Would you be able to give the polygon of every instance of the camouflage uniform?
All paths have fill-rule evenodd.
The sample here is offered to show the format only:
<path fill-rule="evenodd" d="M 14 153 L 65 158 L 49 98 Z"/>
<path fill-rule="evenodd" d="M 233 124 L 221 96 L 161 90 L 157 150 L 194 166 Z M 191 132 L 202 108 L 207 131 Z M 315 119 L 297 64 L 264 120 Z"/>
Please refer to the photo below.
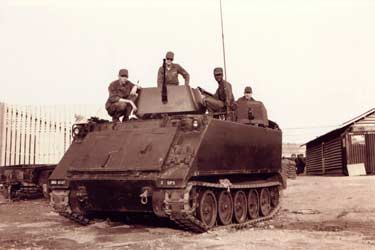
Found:
<path fill-rule="evenodd" d="M 110 116 L 112 116 L 114 122 L 115 121 L 119 121 L 120 116 L 124 116 L 123 121 L 127 119 L 130 113 L 132 108 L 130 104 L 118 101 L 122 98 L 130 100 L 134 102 L 136 98 L 136 96 L 130 96 L 130 93 L 132 89 L 135 85 L 131 82 L 126 80 L 125 84 L 121 84 L 120 80 L 115 80 L 109 85 L 108 89 L 109 93 L 109 97 L 105 105 L 107 111 Z"/>
<path fill-rule="evenodd" d="M 182 75 L 185 81 L 185 85 L 189 85 L 189 83 L 190 77 L 187 71 L 181 66 L 178 64 L 172 63 L 169 67 L 165 64 L 166 70 L 165 68 L 166 76 L 166 84 L 169 85 L 179 85 L 178 74 Z M 163 83 L 164 75 L 164 70 L 163 66 L 161 66 L 158 71 L 157 82 L 158 87 L 161 87 Z M 166 57 L 166 58 L 170 58 L 173 60 L 174 55 L 173 52 L 167 52 Z"/>

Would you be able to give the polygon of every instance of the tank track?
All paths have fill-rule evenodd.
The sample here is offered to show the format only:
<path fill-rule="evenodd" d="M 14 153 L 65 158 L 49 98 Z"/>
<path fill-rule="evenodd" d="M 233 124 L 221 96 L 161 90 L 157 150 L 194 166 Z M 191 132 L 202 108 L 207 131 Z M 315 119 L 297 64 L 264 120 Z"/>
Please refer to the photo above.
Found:
<path fill-rule="evenodd" d="M 178 212 L 166 211 L 170 219 L 176 223 L 181 228 L 187 231 L 198 233 L 206 232 L 210 230 L 227 229 L 240 229 L 247 228 L 261 222 L 272 219 L 277 213 L 281 207 L 279 202 L 277 206 L 273 208 L 269 215 L 250 220 L 240 224 L 232 224 L 224 226 L 217 226 L 211 229 L 194 216 L 195 208 L 188 210 L 183 210 Z M 199 182 L 188 182 L 187 194 L 193 187 L 205 188 L 226 189 L 245 189 L 282 186 L 282 184 L 276 181 L 263 183 L 245 184 L 239 184 L 233 185 L 228 182 L 217 183 Z M 62 201 L 57 204 L 53 202 L 53 196 L 51 200 L 51 203 L 54 208 L 60 215 L 69 219 L 70 220 L 85 226 L 90 224 L 90 219 L 81 214 L 73 212 L 69 203 L 69 193 L 65 193 L 62 195 L 60 194 L 59 200 Z M 52 196 L 55 194 L 52 191 Z"/>
<path fill-rule="evenodd" d="M 81 214 L 72 211 L 69 200 L 69 192 L 60 192 L 52 191 L 51 196 L 51 204 L 52 206 L 55 210 L 57 212 L 62 216 L 82 225 L 87 225 L 91 222 L 88 218 Z"/>
<path fill-rule="evenodd" d="M 73 221 L 80 224 L 81 225 L 85 226 L 89 224 L 90 224 L 90 220 L 86 217 L 80 214 L 72 212 L 64 211 L 66 212 L 59 212 L 60 215 Z"/>
<path fill-rule="evenodd" d="M 223 226 L 215 226 L 214 228 L 210 229 L 197 218 L 195 217 L 194 212 L 195 209 L 189 211 L 183 210 L 181 212 L 177 212 L 172 213 L 169 211 L 166 212 L 170 214 L 170 219 L 176 223 L 179 227 L 185 230 L 197 233 L 201 233 L 206 232 L 210 230 L 229 229 L 240 229 L 247 228 L 256 224 L 264 221 L 271 220 L 277 213 L 281 207 L 280 202 L 279 201 L 278 205 L 271 210 L 269 215 L 249 220 L 243 223 L 239 224 L 231 224 Z M 248 184 L 228 185 L 228 183 L 220 183 L 220 184 L 204 182 L 190 182 L 191 187 L 200 187 L 220 189 L 249 189 L 253 188 L 274 187 L 278 187 L 282 185 L 280 182 L 276 182 L 256 183 L 252 184 Z"/>

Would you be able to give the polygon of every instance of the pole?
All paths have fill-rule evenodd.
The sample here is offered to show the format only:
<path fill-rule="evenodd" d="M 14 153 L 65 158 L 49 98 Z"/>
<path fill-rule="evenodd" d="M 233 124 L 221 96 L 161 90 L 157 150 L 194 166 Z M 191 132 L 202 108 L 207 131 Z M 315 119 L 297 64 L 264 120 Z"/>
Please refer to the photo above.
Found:
<path fill-rule="evenodd" d="M 225 76 L 224 74 L 224 79 L 227 80 L 226 62 L 225 50 L 224 35 L 223 21 L 222 8 L 222 4 L 221 0 L 220 1 L 220 11 L 221 23 L 222 39 L 223 56 L 224 64 L 224 70 Z"/>

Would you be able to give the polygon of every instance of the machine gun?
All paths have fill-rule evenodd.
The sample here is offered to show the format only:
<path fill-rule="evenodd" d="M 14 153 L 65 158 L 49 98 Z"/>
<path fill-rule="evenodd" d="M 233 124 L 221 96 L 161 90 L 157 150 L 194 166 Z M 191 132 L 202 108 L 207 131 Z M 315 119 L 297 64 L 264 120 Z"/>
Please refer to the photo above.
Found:
<path fill-rule="evenodd" d="M 164 104 L 168 102 L 167 88 L 166 85 L 166 59 L 163 59 L 163 78 L 162 89 L 161 96 L 163 105 Z"/>
<path fill-rule="evenodd" d="M 199 90 L 201 94 L 213 97 L 214 95 L 211 93 L 200 87 L 196 88 Z"/>

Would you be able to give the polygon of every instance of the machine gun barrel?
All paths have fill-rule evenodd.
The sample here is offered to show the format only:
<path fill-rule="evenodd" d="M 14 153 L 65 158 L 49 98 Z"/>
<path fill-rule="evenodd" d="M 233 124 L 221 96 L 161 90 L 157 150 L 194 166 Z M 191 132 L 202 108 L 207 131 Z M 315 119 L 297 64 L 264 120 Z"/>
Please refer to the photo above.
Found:
<path fill-rule="evenodd" d="M 166 103 L 168 102 L 168 98 L 166 82 L 166 59 L 163 59 L 163 80 L 161 96 L 162 99 L 162 103 Z"/>

